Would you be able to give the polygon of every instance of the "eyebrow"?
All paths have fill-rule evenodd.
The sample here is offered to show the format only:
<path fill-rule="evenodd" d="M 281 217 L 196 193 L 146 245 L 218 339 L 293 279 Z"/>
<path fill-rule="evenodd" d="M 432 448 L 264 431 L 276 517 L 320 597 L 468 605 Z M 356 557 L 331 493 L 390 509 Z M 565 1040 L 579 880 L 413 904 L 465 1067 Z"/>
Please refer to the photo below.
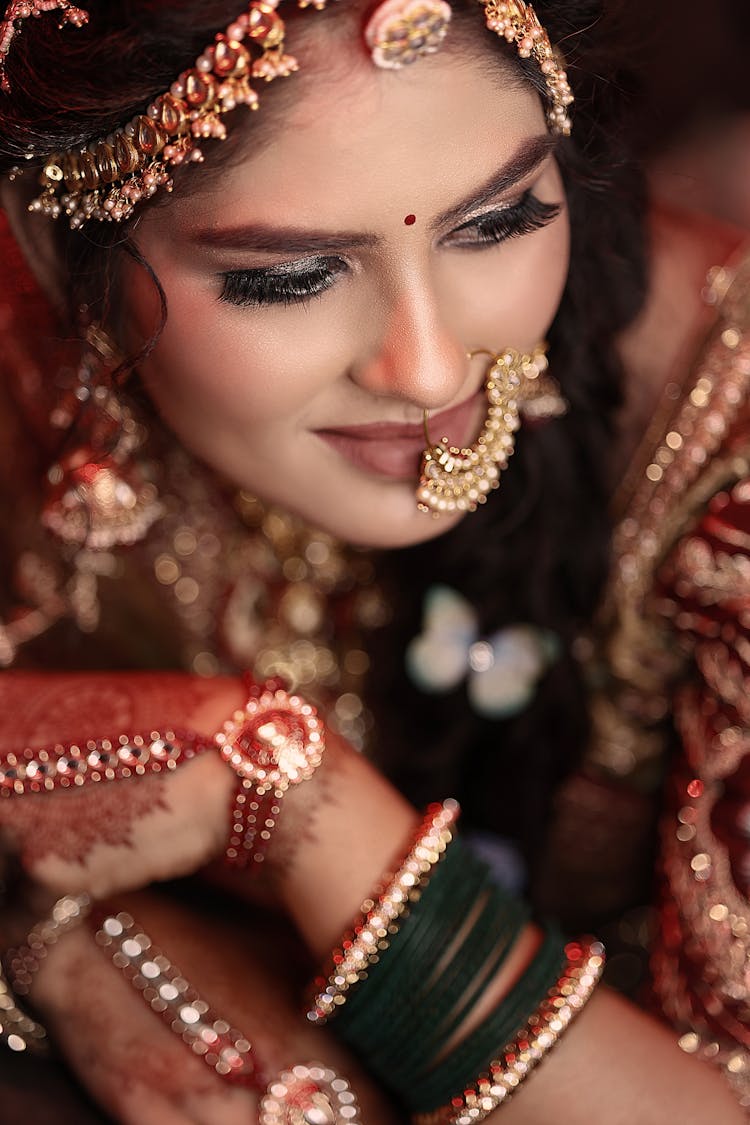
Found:
<path fill-rule="evenodd" d="M 260 223 L 222 229 L 209 229 L 198 232 L 191 236 L 191 241 L 210 249 L 281 253 L 289 255 L 306 255 L 348 251 L 371 247 L 380 242 L 379 235 L 367 232 L 337 232 L 271 225 Z M 557 146 L 557 139 L 548 134 L 527 140 L 504 165 L 468 196 L 437 216 L 431 223 L 432 230 L 460 223 L 473 211 L 483 206 L 531 175 Z"/>
<path fill-rule="evenodd" d="M 451 226 L 465 219 L 467 215 L 493 200 L 526 178 L 539 168 L 558 144 L 558 139 L 552 135 L 546 134 L 532 139 L 519 148 L 505 164 L 469 196 L 436 217 L 433 223 L 433 228 Z"/>

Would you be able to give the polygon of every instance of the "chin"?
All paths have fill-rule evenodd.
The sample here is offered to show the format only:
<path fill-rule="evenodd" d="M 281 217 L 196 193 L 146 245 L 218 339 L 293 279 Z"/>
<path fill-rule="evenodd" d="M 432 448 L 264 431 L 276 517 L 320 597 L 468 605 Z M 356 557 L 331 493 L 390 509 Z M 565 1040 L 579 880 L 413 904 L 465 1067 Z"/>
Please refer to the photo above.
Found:
<path fill-rule="evenodd" d="M 430 513 L 423 513 L 418 510 L 413 488 L 393 490 L 392 494 L 374 501 L 363 498 L 361 503 L 331 501 L 325 508 L 308 509 L 305 505 L 289 504 L 283 505 L 309 523 L 339 540 L 356 547 L 374 550 L 398 549 L 417 545 L 437 538 L 455 527 L 468 513 L 456 512 L 435 517 Z"/>

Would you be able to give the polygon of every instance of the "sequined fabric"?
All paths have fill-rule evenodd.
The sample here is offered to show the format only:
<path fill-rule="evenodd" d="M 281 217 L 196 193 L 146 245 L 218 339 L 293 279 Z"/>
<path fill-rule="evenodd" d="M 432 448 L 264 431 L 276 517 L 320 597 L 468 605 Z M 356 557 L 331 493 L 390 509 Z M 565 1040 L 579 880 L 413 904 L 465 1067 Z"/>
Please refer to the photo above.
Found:
<path fill-rule="evenodd" d="M 682 1049 L 720 1063 L 743 1105 L 750 1106 L 750 794 L 750 310 L 750 258 L 732 268 L 712 271 L 705 297 L 716 309 L 716 321 L 692 374 L 682 386 L 667 384 L 662 421 L 615 533 L 613 568 L 598 629 L 580 645 L 591 685 L 593 736 L 582 769 L 561 791 L 544 887 L 549 902 L 554 880 L 571 918 L 584 909 L 606 919 L 637 899 L 639 879 L 653 869 L 654 809 L 661 807 L 658 835 L 661 883 L 651 963 L 656 1005 L 676 1029 Z"/>

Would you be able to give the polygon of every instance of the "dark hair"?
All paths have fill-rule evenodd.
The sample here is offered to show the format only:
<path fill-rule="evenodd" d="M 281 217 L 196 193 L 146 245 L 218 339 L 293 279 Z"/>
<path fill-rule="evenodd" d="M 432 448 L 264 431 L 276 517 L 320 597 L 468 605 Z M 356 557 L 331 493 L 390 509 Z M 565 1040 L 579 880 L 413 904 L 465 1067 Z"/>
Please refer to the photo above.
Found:
<path fill-rule="evenodd" d="M 469 821 L 519 839 L 533 865 L 555 785 L 574 763 L 587 738 L 585 689 L 573 653 L 575 639 L 592 621 L 608 566 L 610 466 L 614 416 L 621 400 L 621 374 L 612 339 L 638 309 L 644 290 L 640 178 L 622 148 L 622 82 L 598 44 L 607 35 L 597 0 L 540 0 L 537 11 L 553 42 L 564 51 L 576 98 L 573 136 L 561 143 L 559 157 L 568 195 L 573 237 L 570 277 L 550 337 L 553 368 L 571 408 L 567 417 L 523 432 L 501 488 L 482 509 L 440 540 L 384 555 L 379 562 L 381 577 L 393 594 L 393 624 L 374 636 L 370 701 L 378 722 L 377 757 L 396 783 L 416 802 L 452 793 L 460 798 Z M 59 32 L 52 19 L 35 22 L 14 46 L 9 66 L 14 96 L 0 100 L 0 175 L 30 152 L 42 156 L 105 136 L 142 108 L 197 56 L 216 31 L 236 15 L 237 1 L 90 2 L 93 17 L 87 29 Z M 516 719 L 492 723 L 471 713 L 462 688 L 446 697 L 426 697 L 408 683 L 402 660 L 393 658 L 419 630 L 424 590 L 439 581 L 462 591 L 478 609 L 483 634 L 520 620 L 549 628 L 561 637 L 563 654 L 544 680 L 534 705 Z M 128 244 L 127 228 L 94 224 L 72 235 L 60 224 L 59 241 L 79 298 L 101 290 L 102 264 Z M 539 70 L 498 42 L 496 50 L 540 88 Z M 460 21 L 483 18 L 475 0 L 453 3 Z M 335 5 L 319 18 L 342 19 Z"/>
<path fill-rule="evenodd" d="M 401 595 L 390 631 L 379 638 L 381 676 L 373 685 L 378 726 L 378 754 L 396 783 L 419 803 L 451 793 L 460 798 L 468 822 L 520 841 L 533 877 L 551 815 L 550 801 L 556 787 L 580 758 L 589 734 L 586 688 L 575 654 L 577 638 L 591 627 L 608 569 L 614 421 L 622 396 L 620 367 L 613 338 L 638 312 L 645 290 L 642 179 L 624 147 L 625 78 L 614 70 L 600 39 L 608 34 L 597 5 L 586 0 L 543 0 L 535 7 L 553 42 L 564 50 L 575 95 L 573 135 L 560 146 L 559 159 L 567 191 L 572 231 L 572 258 L 566 290 L 550 335 L 552 367 L 571 406 L 568 416 L 543 426 L 521 429 L 514 458 L 489 503 L 441 540 L 383 557 L 382 568 Z M 563 655 L 544 680 L 532 705 L 515 719 L 486 721 L 468 710 L 464 688 L 446 696 L 425 697 L 405 679 L 403 665 L 387 659 L 387 652 L 400 651 L 420 630 L 424 588 L 442 582 L 464 593 L 477 608 L 485 637 L 508 624 L 527 621 L 552 630 L 561 638 Z M 528 77 L 538 84 L 538 74 L 525 66 Z"/>

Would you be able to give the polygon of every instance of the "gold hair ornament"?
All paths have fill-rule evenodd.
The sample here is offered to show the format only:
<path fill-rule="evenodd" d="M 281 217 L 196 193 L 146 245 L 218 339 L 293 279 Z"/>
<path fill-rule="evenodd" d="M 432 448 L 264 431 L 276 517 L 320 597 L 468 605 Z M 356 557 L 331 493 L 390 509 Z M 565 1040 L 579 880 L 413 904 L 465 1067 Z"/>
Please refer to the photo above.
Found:
<path fill-rule="evenodd" d="M 285 24 L 276 10 L 280 0 L 255 0 L 203 52 L 192 67 L 182 72 L 167 92 L 158 96 L 147 109 L 109 137 L 90 143 L 86 149 L 54 154 L 46 162 L 41 175 L 42 194 L 29 208 L 54 219 L 65 213 L 75 229 L 90 219 L 119 222 L 130 218 L 139 202 L 152 197 L 162 187 L 171 192 L 173 185 L 170 169 L 189 161 L 199 163 L 204 159 L 200 142 L 210 139 L 225 140 L 227 132 L 223 116 L 241 105 L 257 110 L 259 98 L 250 80 L 269 81 L 297 71 L 297 61 L 285 52 Z M 323 9 L 326 0 L 315 0 L 313 7 Z M 300 7 L 310 6 L 310 0 L 299 0 Z"/>
<path fill-rule="evenodd" d="M 463 448 L 450 445 L 447 437 L 436 443 L 432 443 L 428 430 L 428 412 L 425 410 L 424 429 L 426 442 L 416 495 L 419 510 L 432 513 L 435 517 L 457 511 L 473 512 L 499 484 L 500 473 L 506 468 L 515 446 L 515 434 L 519 427 L 521 413 L 538 418 L 559 416 L 565 413 L 566 407 L 555 381 L 547 373 L 546 343 L 541 343 L 528 355 L 510 348 L 497 355 L 483 348 L 469 353 L 469 359 L 479 355 L 491 356 L 492 361 L 485 383 L 488 411 L 479 436 L 472 446 Z M 545 403 L 544 408 L 535 410 L 533 404 L 543 396 Z"/>
<path fill-rule="evenodd" d="M 182 72 L 169 90 L 156 97 L 144 112 L 110 135 L 91 142 L 84 148 L 55 153 L 46 160 L 40 178 L 42 193 L 30 205 L 30 210 L 55 220 L 65 214 L 74 230 L 89 220 L 122 222 L 131 218 L 137 205 L 155 195 L 159 189 L 173 190 L 172 169 L 188 162 L 203 162 L 202 141 L 226 139 L 225 115 L 241 105 L 257 110 L 259 99 L 252 80 L 267 82 L 298 70 L 297 60 L 285 52 L 286 26 L 277 10 L 282 0 L 254 0 L 200 55 L 193 66 Z M 451 7 L 440 0 L 387 0 L 376 9 L 364 32 L 375 65 L 396 68 L 438 49 L 447 31 Z M 548 98 L 548 120 L 551 131 L 567 135 L 571 128 L 568 108 L 573 100 L 565 73 L 532 7 L 521 0 L 482 0 L 488 27 L 516 47 L 521 58 L 534 58 L 544 75 Z M 86 14 L 61 0 L 31 0 L 10 5 L 5 17 L 16 10 L 36 14 L 59 7 L 65 20 L 81 25 Z M 297 0 L 298 7 L 322 10 L 328 0 Z M 14 32 L 12 21 L 3 46 L 7 55 Z"/>
<path fill-rule="evenodd" d="M 10 51 L 13 40 L 22 28 L 22 21 L 30 17 L 40 18 L 43 14 L 56 10 L 60 12 L 59 23 L 60 28 L 69 23 L 79 28 L 88 22 L 89 16 L 88 12 L 69 3 L 65 0 L 14 0 L 6 9 L 0 27 L 0 89 L 6 93 L 10 93 L 10 84 L 5 71 L 5 61 Z"/>
<path fill-rule="evenodd" d="M 450 5 L 443 0 L 384 0 L 373 13 L 365 29 L 365 40 L 371 52 L 374 64 L 382 69 L 399 69 L 416 61 L 423 55 L 438 51 L 447 34 L 452 15 Z"/>
<path fill-rule="evenodd" d="M 574 100 L 561 57 L 552 46 L 548 36 L 531 5 L 522 0 L 478 0 L 483 3 L 488 28 L 516 47 L 521 58 L 533 58 L 543 74 L 548 95 L 547 121 L 551 132 L 565 136 L 570 135 L 572 128 L 569 109 Z"/>

